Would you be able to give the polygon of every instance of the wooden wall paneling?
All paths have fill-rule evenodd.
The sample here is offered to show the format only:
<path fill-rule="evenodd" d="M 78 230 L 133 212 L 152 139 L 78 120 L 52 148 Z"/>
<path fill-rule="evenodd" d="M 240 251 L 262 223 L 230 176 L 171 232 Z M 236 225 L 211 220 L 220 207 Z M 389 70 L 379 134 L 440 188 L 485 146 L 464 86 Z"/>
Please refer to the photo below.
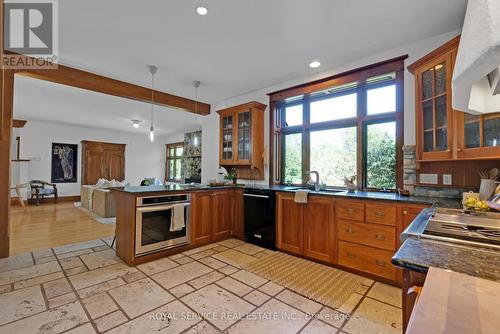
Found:
<path fill-rule="evenodd" d="M 419 174 L 438 174 L 438 186 L 443 186 L 442 179 L 443 174 L 452 174 L 452 187 L 479 188 L 480 183 L 479 172 L 482 171 L 487 171 L 493 168 L 500 168 L 500 159 L 498 160 L 470 160 L 450 161 L 428 162 L 421 162 L 420 165 Z M 437 186 L 435 185 L 417 184 L 423 186 Z"/>
<path fill-rule="evenodd" d="M 10 208 L 10 150 L 13 113 L 14 72 L 11 70 L 2 69 L 0 78 L 1 82 L 1 102 L 0 135 L 0 170 L 2 171 L 0 174 L 0 258 L 9 256 L 10 241 L 9 232 Z"/>

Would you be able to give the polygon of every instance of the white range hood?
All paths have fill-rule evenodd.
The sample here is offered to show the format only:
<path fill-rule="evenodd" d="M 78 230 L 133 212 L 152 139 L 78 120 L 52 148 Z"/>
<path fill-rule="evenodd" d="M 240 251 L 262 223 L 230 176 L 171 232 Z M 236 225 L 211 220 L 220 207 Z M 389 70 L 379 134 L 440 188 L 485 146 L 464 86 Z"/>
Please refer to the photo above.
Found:
<path fill-rule="evenodd" d="M 468 0 L 468 4 L 452 81 L 452 88 L 453 96 L 452 105 L 454 109 L 474 114 L 500 112 L 500 0 Z"/>

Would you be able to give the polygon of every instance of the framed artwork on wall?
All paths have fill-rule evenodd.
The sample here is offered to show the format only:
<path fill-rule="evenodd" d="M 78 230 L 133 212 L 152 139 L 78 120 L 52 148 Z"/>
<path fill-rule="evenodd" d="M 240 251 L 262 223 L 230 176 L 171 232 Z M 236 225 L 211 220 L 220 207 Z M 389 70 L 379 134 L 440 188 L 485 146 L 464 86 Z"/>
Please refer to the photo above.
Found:
<path fill-rule="evenodd" d="M 77 167 L 78 149 L 78 145 L 76 144 L 52 143 L 51 170 L 51 183 L 77 183 Z"/>

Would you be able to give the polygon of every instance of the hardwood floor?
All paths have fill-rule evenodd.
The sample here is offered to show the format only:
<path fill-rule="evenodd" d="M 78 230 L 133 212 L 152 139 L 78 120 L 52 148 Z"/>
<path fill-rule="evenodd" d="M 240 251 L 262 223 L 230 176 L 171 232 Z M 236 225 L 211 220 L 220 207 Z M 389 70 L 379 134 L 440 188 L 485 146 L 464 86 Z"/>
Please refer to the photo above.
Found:
<path fill-rule="evenodd" d="M 49 248 L 77 242 L 86 241 L 114 235 L 115 229 L 115 225 L 107 225 L 99 223 L 80 209 L 74 207 L 73 202 L 65 202 L 56 204 L 43 204 L 37 207 L 32 205 L 27 206 L 25 211 L 19 206 L 11 206 L 10 235 L 10 253 L 11 255 L 39 249 Z"/>

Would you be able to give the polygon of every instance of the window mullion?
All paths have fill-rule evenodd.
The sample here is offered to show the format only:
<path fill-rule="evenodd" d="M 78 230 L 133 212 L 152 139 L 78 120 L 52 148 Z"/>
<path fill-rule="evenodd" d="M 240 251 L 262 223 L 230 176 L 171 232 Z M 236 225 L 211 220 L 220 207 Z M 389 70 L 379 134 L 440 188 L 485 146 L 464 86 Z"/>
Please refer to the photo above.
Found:
<path fill-rule="evenodd" d="M 302 167 L 303 171 L 302 176 L 303 184 L 306 184 L 309 179 L 307 175 L 305 175 L 304 171 L 310 171 L 310 131 L 308 128 L 310 124 L 310 97 L 305 95 L 303 103 L 303 115 L 304 126 L 302 130 Z"/>
<path fill-rule="evenodd" d="M 367 95 L 366 82 L 361 82 L 358 87 L 357 102 L 357 115 L 358 117 L 357 124 L 357 183 L 358 189 L 363 189 L 366 185 L 366 150 L 365 135 L 366 133 L 363 122 L 363 118 L 367 113 Z"/>

